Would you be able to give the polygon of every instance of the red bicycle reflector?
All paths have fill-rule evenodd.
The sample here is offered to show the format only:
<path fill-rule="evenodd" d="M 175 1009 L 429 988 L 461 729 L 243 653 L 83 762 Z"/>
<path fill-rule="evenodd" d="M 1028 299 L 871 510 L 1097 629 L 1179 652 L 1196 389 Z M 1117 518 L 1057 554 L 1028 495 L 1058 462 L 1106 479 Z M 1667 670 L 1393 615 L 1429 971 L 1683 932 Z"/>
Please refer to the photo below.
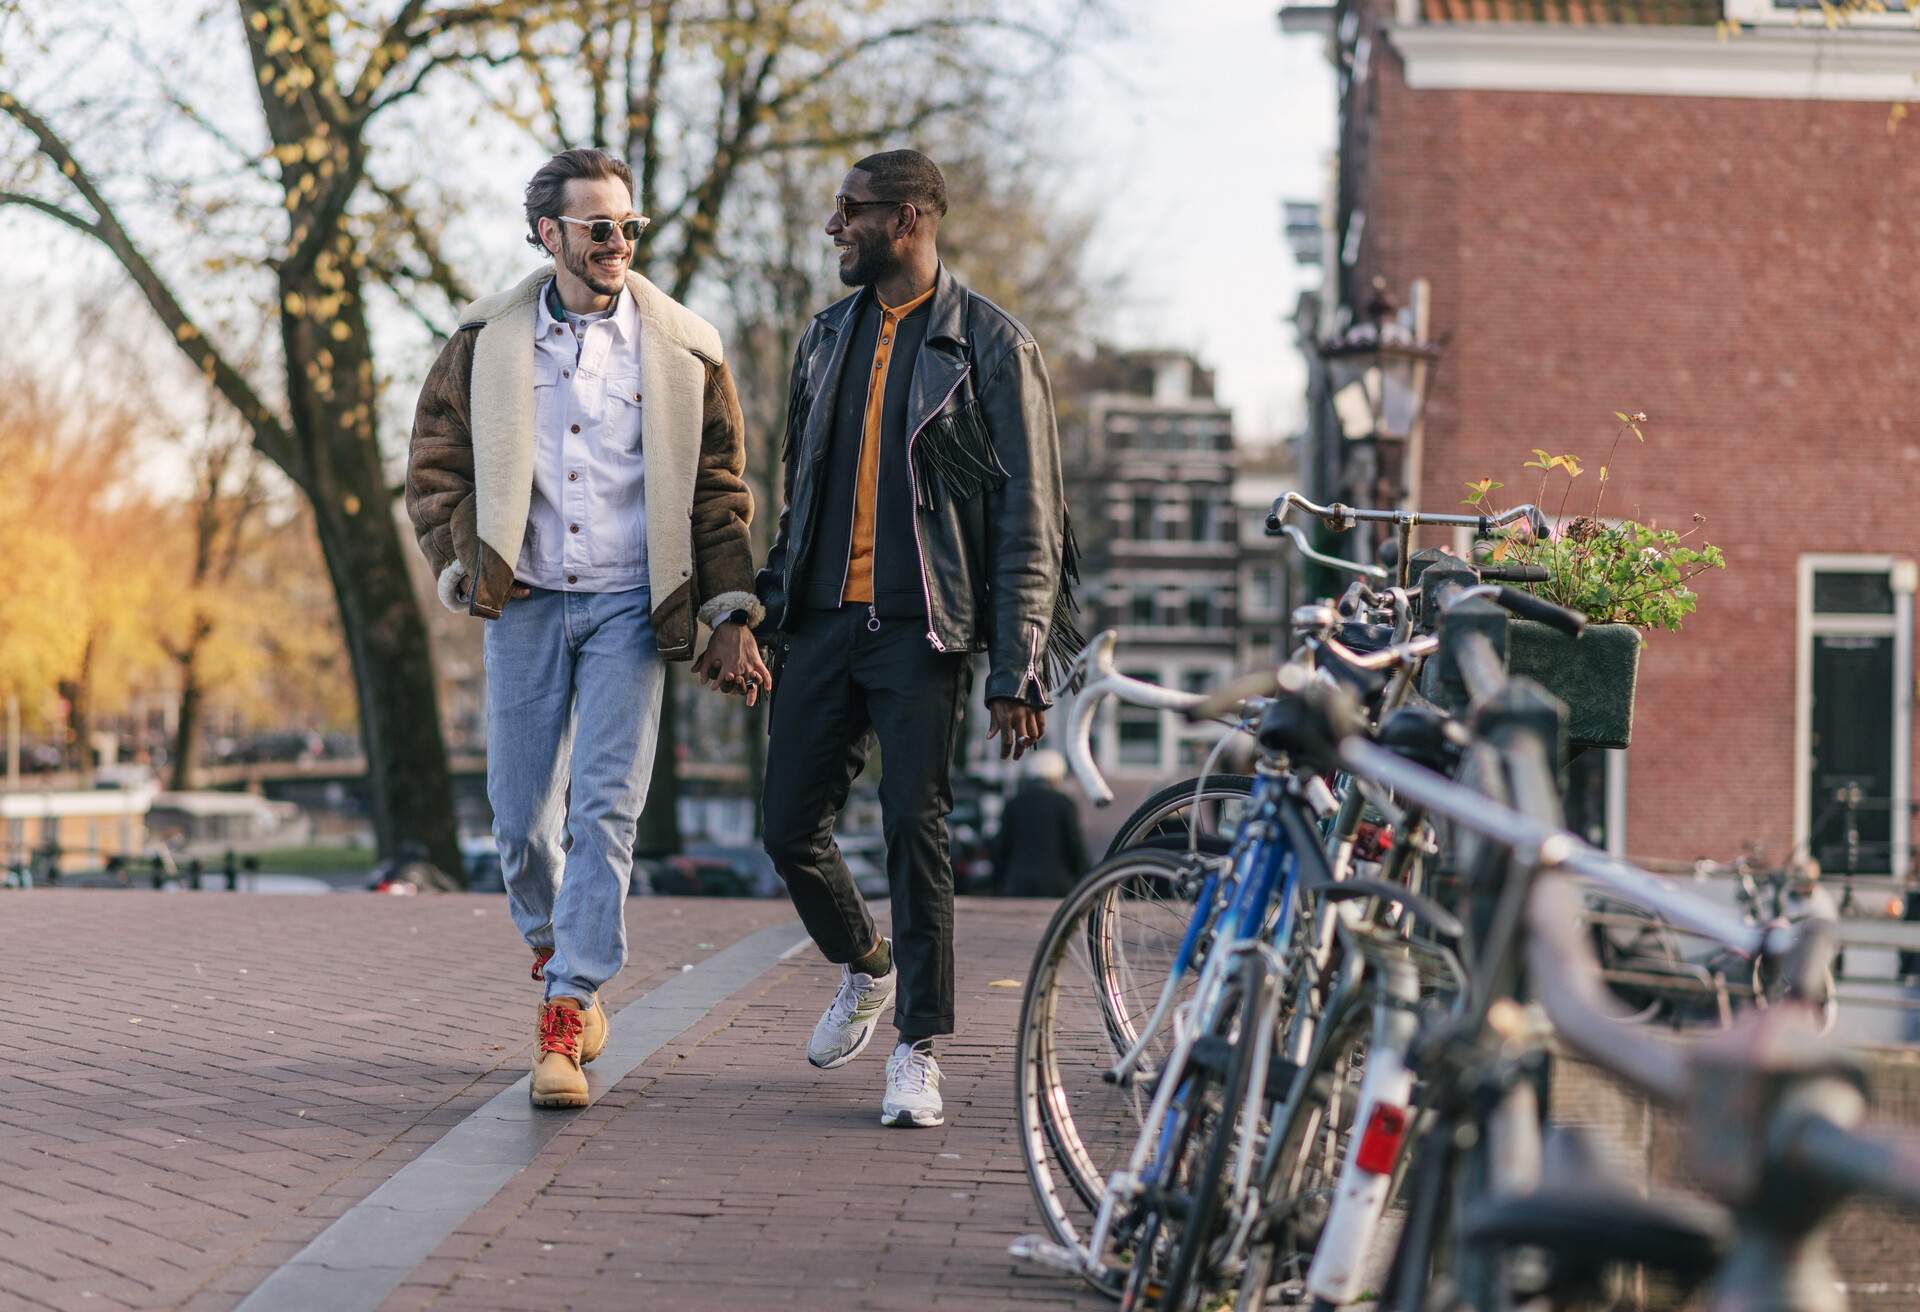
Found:
<path fill-rule="evenodd" d="M 1407 1111 L 1391 1104 L 1379 1103 L 1374 1107 L 1364 1130 L 1355 1162 L 1358 1169 L 1375 1174 L 1385 1174 L 1391 1171 L 1407 1127 Z"/>

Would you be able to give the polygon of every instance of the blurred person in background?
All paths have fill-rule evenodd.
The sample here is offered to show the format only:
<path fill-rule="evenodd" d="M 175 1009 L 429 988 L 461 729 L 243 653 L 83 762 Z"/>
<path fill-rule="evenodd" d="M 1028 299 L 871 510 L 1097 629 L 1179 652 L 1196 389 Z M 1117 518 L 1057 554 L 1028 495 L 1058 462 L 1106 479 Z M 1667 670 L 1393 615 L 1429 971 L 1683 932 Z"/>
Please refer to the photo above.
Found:
<path fill-rule="evenodd" d="M 1061 788 L 1067 773 L 1067 762 L 1059 752 L 1044 748 L 1029 755 L 1024 783 L 1002 810 L 1000 827 L 992 845 L 996 894 L 1009 897 L 1058 898 L 1070 892 L 1090 866 L 1076 802 Z"/>

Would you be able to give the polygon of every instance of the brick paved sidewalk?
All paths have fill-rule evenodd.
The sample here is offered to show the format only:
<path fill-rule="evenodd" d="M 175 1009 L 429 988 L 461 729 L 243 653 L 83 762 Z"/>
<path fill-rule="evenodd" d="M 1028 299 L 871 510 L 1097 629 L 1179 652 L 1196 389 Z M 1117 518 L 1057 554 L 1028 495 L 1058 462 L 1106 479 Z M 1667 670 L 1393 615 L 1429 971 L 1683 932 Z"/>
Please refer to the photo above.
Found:
<path fill-rule="evenodd" d="M 0 991 L 0 1308 L 227 1307 L 421 1150 L 527 1070 L 538 989 L 501 897 L 270 896 L 69 890 L 8 891 L 0 903 L 0 950 L 8 969 Z M 785 903 L 644 898 L 629 907 L 631 962 L 605 998 L 614 1009 L 750 931 L 792 918 Z"/>
<path fill-rule="evenodd" d="M 817 1072 L 805 1063 L 804 1043 L 839 976 L 809 950 L 778 966 L 710 1014 L 706 1022 L 579 1117 L 578 1132 L 562 1135 L 419 1269 L 386 1304 L 387 1309 L 637 1308 L 737 1312 L 743 1309 L 1104 1308 L 1111 1304 L 1065 1277 L 1016 1269 L 1006 1255 L 1010 1239 L 1039 1229 L 1017 1145 L 1011 1055 L 1021 991 L 993 983 L 1023 978 L 1052 903 L 962 900 L 957 928 L 959 1034 L 938 1044 L 948 1124 L 931 1130 L 884 1129 L 877 1119 L 892 1031 L 885 1026 L 861 1058 L 835 1072 Z"/>
<path fill-rule="evenodd" d="M 343 1213 L 526 1071 L 536 990 L 499 897 L 288 897 L 37 890 L 0 901 L 0 948 L 13 968 L 0 992 L 0 1308 L 232 1307 Z M 950 1124 L 937 1131 L 884 1131 L 877 1125 L 883 1046 L 832 1075 L 806 1067 L 801 1046 L 836 977 L 808 951 L 743 987 L 571 1123 L 388 1300 L 395 1307 L 899 1307 L 1100 1306 L 1064 1279 L 1014 1273 L 1004 1245 L 1034 1225 L 1014 1138 L 1009 1046 L 1020 994 L 990 982 L 1021 977 L 1048 906 L 975 901 L 960 914 L 962 1034 L 942 1048 Z M 605 999 L 613 1011 L 750 933 L 791 919 L 785 903 L 645 898 L 629 906 L 633 963 Z"/>

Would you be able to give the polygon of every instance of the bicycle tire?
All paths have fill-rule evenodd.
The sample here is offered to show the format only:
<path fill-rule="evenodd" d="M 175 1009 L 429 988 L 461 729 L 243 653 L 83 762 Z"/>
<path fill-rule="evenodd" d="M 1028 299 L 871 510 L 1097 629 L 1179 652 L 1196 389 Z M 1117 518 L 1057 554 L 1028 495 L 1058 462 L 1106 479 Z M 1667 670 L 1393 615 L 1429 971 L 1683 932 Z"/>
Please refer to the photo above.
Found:
<path fill-rule="evenodd" d="M 1191 865 L 1170 852 L 1138 850 L 1099 864 L 1059 906 L 1038 945 L 1022 1002 L 1016 1053 L 1016 1099 L 1021 1115 L 1021 1155 L 1045 1226 L 1055 1242 L 1070 1248 L 1082 1245 L 1112 1168 L 1133 1146 L 1139 1129 L 1139 1091 L 1101 1083 L 1098 1065 L 1110 1064 L 1138 1037 L 1137 1022 L 1144 1020 L 1166 979 L 1164 971 L 1129 988 L 1113 977 L 1102 983 L 1092 969 L 1082 979 L 1062 978 L 1074 953 L 1101 954 L 1128 897 L 1153 887 L 1177 915 L 1166 916 L 1168 935 L 1183 934 L 1194 904 L 1179 901 L 1178 891 L 1191 881 Z M 1112 1295 L 1118 1289 L 1096 1278 L 1090 1282 Z"/>
<path fill-rule="evenodd" d="M 1184 837 L 1190 832 L 1184 823 L 1175 824 L 1178 812 L 1194 805 L 1201 779 L 1195 776 L 1157 790 L 1131 812 L 1110 841 L 1105 856 L 1109 858 L 1150 838 L 1176 832 Z M 1200 792 L 1199 801 L 1203 806 L 1210 802 L 1222 804 L 1250 796 L 1255 782 L 1251 775 L 1223 774 L 1206 775 L 1205 788 Z M 1203 834 L 1213 834 L 1225 838 L 1218 830 L 1202 830 Z"/>
<path fill-rule="evenodd" d="M 1238 1308 L 1243 1312 L 1263 1306 L 1264 1292 L 1275 1269 L 1296 1273 L 1302 1287 L 1327 1215 L 1321 1210 L 1346 1164 L 1348 1140 L 1364 1074 L 1364 1052 L 1372 1030 L 1371 997 L 1363 991 L 1340 1000 L 1325 1021 L 1321 1039 L 1314 1046 L 1307 1070 L 1295 1080 L 1275 1134 L 1275 1149 L 1266 1167 L 1261 1192 L 1263 1211 L 1287 1208 L 1273 1217 L 1273 1224 L 1286 1227 L 1259 1247 L 1264 1261 L 1250 1261 Z M 1309 1173 L 1320 1172 L 1310 1186 Z"/>
<path fill-rule="evenodd" d="M 1225 992 L 1209 1028 L 1227 1043 L 1229 1058 L 1219 1083 L 1217 1108 L 1206 1131 L 1200 1170 L 1187 1193 L 1179 1242 L 1161 1287 L 1160 1312 L 1191 1312 L 1192 1296 L 1206 1293 L 1207 1280 L 1199 1270 L 1205 1251 L 1212 1243 L 1222 1201 L 1221 1184 L 1228 1159 L 1244 1133 L 1251 1133 L 1255 1127 L 1242 1125 L 1241 1109 L 1246 1105 L 1255 1039 L 1248 1027 L 1261 1010 L 1263 994 L 1272 983 L 1267 966 L 1260 956 L 1250 953 L 1241 960 L 1238 981 Z M 1200 1108 L 1189 1108 L 1188 1143 L 1193 1142 L 1192 1128 L 1199 1122 Z M 1231 1009 L 1238 1002 L 1237 1016 Z"/>

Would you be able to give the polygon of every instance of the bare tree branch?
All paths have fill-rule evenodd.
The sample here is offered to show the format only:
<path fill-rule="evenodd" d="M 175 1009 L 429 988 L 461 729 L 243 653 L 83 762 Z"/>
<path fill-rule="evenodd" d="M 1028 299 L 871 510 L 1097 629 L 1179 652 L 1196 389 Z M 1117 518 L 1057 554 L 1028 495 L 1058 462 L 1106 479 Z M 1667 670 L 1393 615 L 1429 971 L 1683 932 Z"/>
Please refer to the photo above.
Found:
<path fill-rule="evenodd" d="M 172 290 L 133 241 L 110 204 L 62 138 L 42 118 L 10 94 L 0 90 L 0 108 L 34 138 L 40 153 L 58 168 L 98 217 L 92 224 L 56 205 L 23 196 L 9 202 L 24 204 L 92 235 L 113 253 L 178 345 L 250 427 L 255 445 L 297 484 L 305 487 L 306 470 L 296 445 L 278 418 L 266 406 L 249 383 L 200 330 Z"/>
<path fill-rule="evenodd" d="M 392 214 L 398 218 L 428 266 L 425 278 L 409 274 L 412 281 L 423 282 L 437 287 L 454 306 L 463 306 L 478 298 L 473 290 L 443 258 L 436 237 L 421 220 L 417 211 L 402 190 L 387 187 L 369 178 L 369 186 L 387 205 Z"/>

